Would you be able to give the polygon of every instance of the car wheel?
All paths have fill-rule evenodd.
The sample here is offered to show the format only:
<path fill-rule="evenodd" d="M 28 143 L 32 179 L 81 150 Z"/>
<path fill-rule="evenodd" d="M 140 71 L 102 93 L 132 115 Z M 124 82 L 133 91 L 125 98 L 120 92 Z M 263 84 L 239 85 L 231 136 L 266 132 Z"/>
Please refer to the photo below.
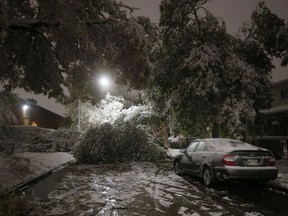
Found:
<path fill-rule="evenodd" d="M 178 160 L 174 162 L 174 172 L 178 175 L 182 174 L 182 172 L 179 161 Z"/>
<path fill-rule="evenodd" d="M 213 178 L 212 173 L 209 167 L 204 167 L 203 174 L 202 179 L 203 177 L 203 181 L 206 186 L 211 186 L 213 183 Z"/>

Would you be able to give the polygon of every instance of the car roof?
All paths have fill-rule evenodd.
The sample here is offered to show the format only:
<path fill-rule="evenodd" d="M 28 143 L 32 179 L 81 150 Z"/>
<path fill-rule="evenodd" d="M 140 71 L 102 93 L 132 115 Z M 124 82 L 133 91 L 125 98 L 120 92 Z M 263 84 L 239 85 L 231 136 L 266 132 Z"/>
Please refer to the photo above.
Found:
<path fill-rule="evenodd" d="M 197 139 L 194 141 L 209 141 L 207 142 L 216 141 L 234 141 L 235 143 L 235 141 L 239 142 L 243 142 L 242 141 L 234 139 L 228 138 L 206 138 L 202 139 Z"/>

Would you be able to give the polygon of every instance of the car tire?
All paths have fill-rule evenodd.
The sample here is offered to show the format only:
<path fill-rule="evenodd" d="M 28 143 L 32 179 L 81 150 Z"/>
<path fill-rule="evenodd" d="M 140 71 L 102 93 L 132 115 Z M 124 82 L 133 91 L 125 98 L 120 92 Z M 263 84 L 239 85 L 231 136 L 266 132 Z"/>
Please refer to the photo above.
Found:
<path fill-rule="evenodd" d="M 180 168 L 180 163 L 177 159 L 175 162 L 174 160 L 174 171 L 177 175 L 181 175 L 182 173 L 181 166 Z"/>
<path fill-rule="evenodd" d="M 209 187 L 213 185 L 214 181 L 213 183 L 213 176 L 211 171 L 209 167 L 207 165 L 205 168 L 204 166 L 202 178 L 205 185 Z"/>

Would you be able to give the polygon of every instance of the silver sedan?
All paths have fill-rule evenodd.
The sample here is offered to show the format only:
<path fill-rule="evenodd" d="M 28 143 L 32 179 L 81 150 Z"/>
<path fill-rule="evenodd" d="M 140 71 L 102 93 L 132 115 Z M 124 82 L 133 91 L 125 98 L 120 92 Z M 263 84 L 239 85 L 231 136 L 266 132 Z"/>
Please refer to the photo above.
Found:
<path fill-rule="evenodd" d="M 185 149 L 181 150 L 181 154 L 177 155 L 174 161 L 174 171 L 178 174 L 185 173 L 201 177 L 206 186 L 210 186 L 219 181 L 231 179 L 240 180 L 240 179 L 261 181 L 265 181 L 277 178 L 278 170 L 275 164 L 275 159 L 273 155 L 269 150 L 252 145 L 238 140 L 228 139 L 210 138 L 212 139 L 199 139 L 194 141 Z"/>

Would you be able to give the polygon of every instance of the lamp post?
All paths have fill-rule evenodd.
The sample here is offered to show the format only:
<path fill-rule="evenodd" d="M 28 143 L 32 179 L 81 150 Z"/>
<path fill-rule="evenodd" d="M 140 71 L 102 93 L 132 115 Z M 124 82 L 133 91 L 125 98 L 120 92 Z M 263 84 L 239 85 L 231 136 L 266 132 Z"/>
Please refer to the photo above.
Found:
<path fill-rule="evenodd" d="M 80 132 L 81 130 L 81 126 L 80 125 L 81 121 L 80 123 L 81 109 L 81 100 L 79 95 L 78 102 L 78 114 L 77 118 L 78 122 L 77 127 L 77 131 Z"/>
<path fill-rule="evenodd" d="M 100 76 L 97 80 L 98 84 L 100 85 L 102 89 L 107 89 L 111 84 L 111 82 L 108 76 L 107 75 L 104 75 Z M 78 104 L 77 123 L 77 131 L 80 132 L 81 132 L 81 93 L 79 93 Z M 91 80 L 87 81 L 84 85 L 84 88 L 89 82 L 93 82 L 96 80 Z"/>

